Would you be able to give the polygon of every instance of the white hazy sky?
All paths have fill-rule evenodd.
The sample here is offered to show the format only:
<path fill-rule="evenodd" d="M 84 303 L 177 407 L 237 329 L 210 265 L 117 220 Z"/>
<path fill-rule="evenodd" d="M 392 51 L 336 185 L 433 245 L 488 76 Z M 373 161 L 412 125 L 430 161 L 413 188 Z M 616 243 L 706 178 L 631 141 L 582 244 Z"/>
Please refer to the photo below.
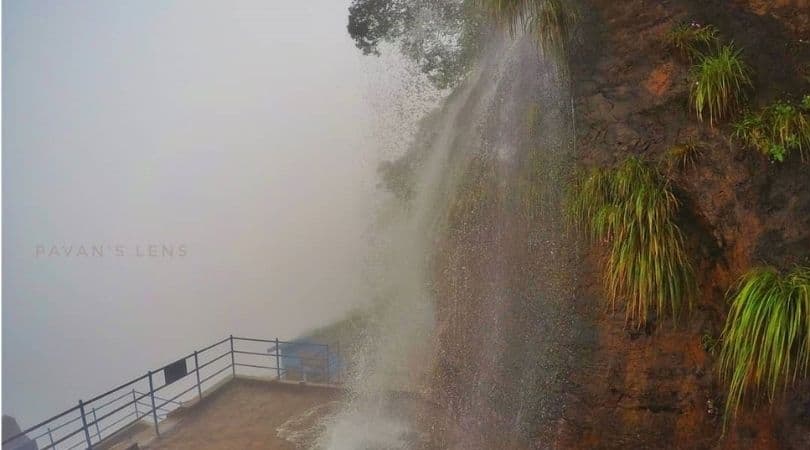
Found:
<path fill-rule="evenodd" d="M 260 337 L 290 337 L 340 316 L 363 299 L 361 268 L 379 157 L 373 143 L 366 70 L 371 63 L 357 52 L 345 31 L 348 0 L 134 1 L 64 1 L 3 1 L 3 412 L 17 416 L 24 427 L 105 389 L 232 333 Z M 36 246 L 107 245 L 104 257 L 36 256 Z M 134 248 L 151 244 L 186 245 L 186 257 L 138 258 Z M 123 245 L 126 256 L 113 256 L 110 245 Z"/>

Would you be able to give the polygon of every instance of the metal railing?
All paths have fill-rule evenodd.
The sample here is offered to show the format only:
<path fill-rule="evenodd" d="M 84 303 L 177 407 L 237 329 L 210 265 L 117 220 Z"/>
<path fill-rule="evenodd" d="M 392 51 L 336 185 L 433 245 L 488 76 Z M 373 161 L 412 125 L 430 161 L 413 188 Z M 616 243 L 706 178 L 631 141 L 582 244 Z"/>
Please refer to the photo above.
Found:
<path fill-rule="evenodd" d="M 35 442 L 40 450 L 85 448 L 91 449 L 112 440 L 121 432 L 142 421 L 152 421 L 155 434 L 160 437 L 160 423 L 174 410 L 196 400 L 203 400 L 206 389 L 237 375 L 262 375 L 268 373 L 278 379 L 292 379 L 336 384 L 341 381 L 342 364 L 337 354 L 325 344 L 238 337 L 232 335 L 224 339 L 120 385 L 88 400 L 79 400 L 77 405 L 59 413 L 2 441 L 2 447 L 18 445 L 29 439 Z M 258 348 L 270 344 L 270 348 Z"/>

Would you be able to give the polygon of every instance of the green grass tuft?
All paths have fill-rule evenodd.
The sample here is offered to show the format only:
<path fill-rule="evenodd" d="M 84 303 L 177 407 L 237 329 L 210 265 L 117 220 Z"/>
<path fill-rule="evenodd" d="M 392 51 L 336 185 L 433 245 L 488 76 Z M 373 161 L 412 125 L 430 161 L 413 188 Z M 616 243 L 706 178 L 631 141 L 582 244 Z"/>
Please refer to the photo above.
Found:
<path fill-rule="evenodd" d="M 748 112 L 733 124 L 733 136 L 738 139 L 745 145 L 754 149 L 774 160 L 783 163 L 792 152 L 798 152 L 803 161 L 807 161 L 807 155 L 810 150 L 810 105 L 806 105 L 804 100 L 798 105 L 785 101 L 779 101 L 758 112 Z"/>
<path fill-rule="evenodd" d="M 608 170 L 601 168 L 592 168 L 589 172 L 582 174 L 574 180 L 566 204 L 568 216 L 574 226 L 585 232 L 592 241 L 597 241 L 607 238 L 608 232 L 606 227 L 608 203 L 611 196 L 612 186 L 612 179 Z"/>
<path fill-rule="evenodd" d="M 698 160 L 703 154 L 701 145 L 692 141 L 687 142 L 674 145 L 667 150 L 665 154 L 662 162 L 668 172 L 676 168 L 682 171 L 689 167 L 696 168 Z"/>
<path fill-rule="evenodd" d="M 611 169 L 595 169 L 576 180 L 567 203 L 568 214 L 571 220 L 593 240 L 608 242 L 608 253 L 604 268 L 604 284 L 610 306 L 615 310 L 617 302 L 624 302 L 627 322 L 644 327 L 653 313 L 661 315 L 668 313 L 675 319 L 684 308 L 690 306 L 697 290 L 692 267 L 685 250 L 683 236 L 674 220 L 678 204 L 669 184 L 655 168 L 636 158 L 629 158 L 618 167 Z"/>
<path fill-rule="evenodd" d="M 719 48 L 716 52 L 700 56 L 690 72 L 690 92 L 689 99 L 690 107 L 696 111 L 698 118 L 702 121 L 705 115 L 712 126 L 717 121 L 731 115 L 740 105 L 746 95 L 746 91 L 753 86 L 751 79 L 751 69 L 742 59 L 739 51 L 731 44 Z"/>
<path fill-rule="evenodd" d="M 768 131 L 763 114 L 749 111 L 748 111 L 732 124 L 733 137 L 741 141 L 747 146 L 751 147 L 772 158 L 778 160 L 782 157 L 772 148 Z"/>
<path fill-rule="evenodd" d="M 735 415 L 746 394 L 760 395 L 765 394 L 772 401 L 780 388 L 785 389 L 799 377 L 806 377 L 810 364 L 810 267 L 798 267 L 786 275 L 781 275 L 775 268 L 765 267 L 752 269 L 740 279 L 732 292 L 731 307 L 722 336 L 722 345 L 718 366 L 721 378 L 728 386 L 725 420 Z"/>
<path fill-rule="evenodd" d="M 666 38 L 669 45 L 673 48 L 683 57 L 691 61 L 696 58 L 719 46 L 720 42 L 717 29 L 711 25 L 702 25 L 695 23 L 687 23 L 683 22 L 673 27 L 668 33 Z"/>
<path fill-rule="evenodd" d="M 770 133 L 776 143 L 785 149 L 785 153 L 797 150 L 801 155 L 803 161 L 805 158 L 805 153 L 810 147 L 810 115 L 799 107 L 786 102 L 777 102 L 766 110 L 766 115 L 770 124 Z"/>

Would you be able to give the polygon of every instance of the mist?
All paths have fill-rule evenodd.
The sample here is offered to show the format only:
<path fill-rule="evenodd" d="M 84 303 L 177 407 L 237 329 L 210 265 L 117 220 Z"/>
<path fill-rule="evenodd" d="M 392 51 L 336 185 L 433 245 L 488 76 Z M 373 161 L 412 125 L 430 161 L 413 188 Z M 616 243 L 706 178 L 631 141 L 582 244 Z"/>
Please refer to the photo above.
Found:
<path fill-rule="evenodd" d="M 3 216 L 3 413 L 15 415 L 24 427 L 73 405 L 78 401 L 228 335 L 291 338 L 338 318 L 367 301 L 363 270 L 377 191 L 376 166 L 401 140 L 382 143 L 375 137 L 381 118 L 368 95 L 384 67 L 390 71 L 391 62 L 362 57 L 345 32 L 347 1 L 192 1 L 3 2 Z"/>

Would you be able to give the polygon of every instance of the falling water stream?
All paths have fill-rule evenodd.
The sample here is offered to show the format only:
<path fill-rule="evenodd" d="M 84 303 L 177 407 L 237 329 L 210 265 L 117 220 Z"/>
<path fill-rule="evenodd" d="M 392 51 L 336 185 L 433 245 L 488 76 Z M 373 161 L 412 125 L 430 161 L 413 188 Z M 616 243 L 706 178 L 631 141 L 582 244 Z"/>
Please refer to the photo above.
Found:
<path fill-rule="evenodd" d="M 571 131 L 567 85 L 555 63 L 544 58 L 531 38 L 497 35 L 483 51 L 474 70 L 423 127 L 419 134 L 430 138 L 413 142 L 426 147 L 411 149 L 418 154 L 413 196 L 407 208 L 400 208 L 378 233 L 370 270 L 375 294 L 369 325 L 361 344 L 355 348 L 346 401 L 319 422 L 314 447 L 326 450 L 395 449 L 449 447 L 458 448 L 486 448 L 479 433 L 485 432 L 481 425 L 493 419 L 492 425 L 503 426 L 505 411 L 514 415 L 506 420 L 517 434 L 523 432 L 523 421 L 537 418 L 528 412 L 539 402 L 536 381 L 548 375 L 548 364 L 561 360 L 548 352 L 549 345 L 530 341 L 542 339 L 546 330 L 534 330 L 529 323 L 514 322 L 513 303 L 526 301 L 512 291 L 507 273 L 515 263 L 509 249 L 495 249 L 510 231 L 511 220 L 496 218 L 494 241 L 479 244 L 491 250 L 486 283 L 478 316 L 464 324 L 464 315 L 455 316 L 460 322 L 449 327 L 466 327 L 480 338 L 464 341 L 475 348 L 464 349 L 467 378 L 437 381 L 436 368 L 453 348 L 446 348 L 437 330 L 449 328 L 437 312 L 435 256 L 447 225 L 454 198 L 464 194 L 461 181 L 471 160 L 486 154 L 498 165 L 496 189 L 508 189 L 528 142 L 523 138 L 528 109 L 538 105 L 542 111 L 537 122 L 542 128 L 532 145 L 542 146 L 544 173 L 559 179 L 570 148 Z M 515 389 L 508 388 L 499 393 L 513 402 L 503 411 L 491 402 L 495 378 L 509 376 Z M 506 374 L 503 354 L 509 346 L 523 352 L 525 344 L 531 346 L 530 354 L 520 355 L 521 366 Z M 543 197 L 543 207 L 549 206 L 547 215 L 555 216 L 559 201 L 558 182 L 551 180 Z M 443 429 L 437 438 L 436 418 L 428 410 L 442 410 L 458 424 L 455 431 Z M 556 219 L 550 219 L 543 247 L 551 259 L 558 249 L 548 234 L 557 232 Z M 546 283 L 544 295 L 555 296 L 566 295 L 550 284 Z M 407 407 L 409 399 L 423 398 L 425 407 Z M 436 392 L 457 383 L 455 394 Z M 530 299 L 525 307 L 534 314 L 536 305 Z M 559 318 L 549 316 L 539 320 L 551 323 Z M 457 268 L 464 272 L 466 261 L 460 260 Z"/>

